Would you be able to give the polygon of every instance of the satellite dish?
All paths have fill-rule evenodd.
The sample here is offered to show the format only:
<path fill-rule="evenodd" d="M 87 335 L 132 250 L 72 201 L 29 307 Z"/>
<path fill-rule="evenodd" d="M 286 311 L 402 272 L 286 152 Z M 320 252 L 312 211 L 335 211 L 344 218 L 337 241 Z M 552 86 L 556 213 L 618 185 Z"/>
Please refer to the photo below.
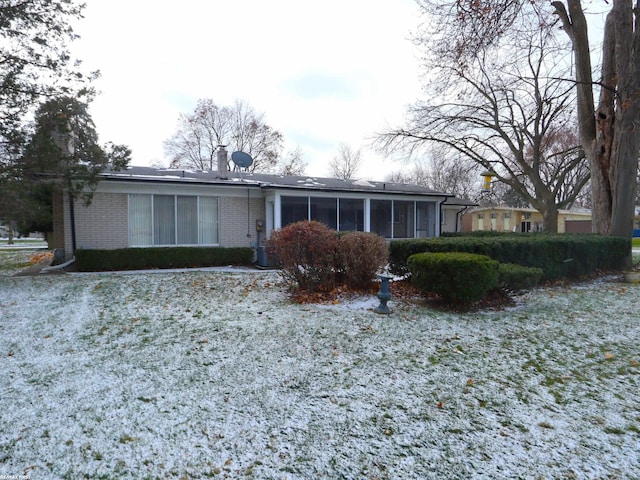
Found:
<path fill-rule="evenodd" d="M 252 165 L 253 161 L 252 157 L 248 154 L 244 152 L 240 151 L 236 151 L 231 154 L 231 158 L 235 165 L 240 168 L 247 168 Z"/>

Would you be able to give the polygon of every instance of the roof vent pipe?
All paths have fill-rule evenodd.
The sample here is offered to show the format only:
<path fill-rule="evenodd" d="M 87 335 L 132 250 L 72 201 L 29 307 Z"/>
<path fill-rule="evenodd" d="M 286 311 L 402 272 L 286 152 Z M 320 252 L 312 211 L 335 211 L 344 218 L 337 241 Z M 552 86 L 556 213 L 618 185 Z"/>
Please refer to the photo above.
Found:
<path fill-rule="evenodd" d="M 228 155 L 224 145 L 219 145 L 219 148 L 217 152 L 217 173 L 219 178 L 224 179 L 228 179 Z"/>

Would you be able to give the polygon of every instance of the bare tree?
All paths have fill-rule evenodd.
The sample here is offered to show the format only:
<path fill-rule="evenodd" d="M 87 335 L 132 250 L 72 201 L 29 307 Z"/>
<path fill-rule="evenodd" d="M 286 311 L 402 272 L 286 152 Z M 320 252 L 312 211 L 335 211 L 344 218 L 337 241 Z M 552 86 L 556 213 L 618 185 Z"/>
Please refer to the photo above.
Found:
<path fill-rule="evenodd" d="M 525 200 L 515 191 L 510 187 L 509 187 L 504 184 L 497 184 L 495 189 L 493 189 L 497 195 L 501 204 L 517 208 L 529 208 L 530 204 Z"/>
<path fill-rule="evenodd" d="M 394 171 L 386 175 L 385 182 L 413 185 L 418 185 L 431 188 L 431 181 L 429 173 L 429 168 L 425 161 L 416 161 L 411 166 L 404 169 Z"/>
<path fill-rule="evenodd" d="M 429 157 L 416 162 L 409 168 L 391 173 L 387 176 L 386 180 L 391 182 L 420 185 L 441 192 L 451 193 L 462 198 L 474 198 L 477 194 L 477 187 L 480 167 L 474 162 L 454 151 L 443 146 L 436 146 Z"/>
<path fill-rule="evenodd" d="M 334 176 L 335 178 L 347 180 L 356 178 L 357 173 L 362 164 L 361 149 L 354 150 L 346 144 L 342 143 L 338 147 L 338 155 L 331 160 L 329 165 L 330 169 L 330 175 Z"/>
<path fill-rule="evenodd" d="M 637 172 L 636 179 L 636 203 L 635 201 L 636 206 L 640 206 L 640 167 L 639 167 Z M 639 227 L 640 229 L 640 224 Z"/>
<path fill-rule="evenodd" d="M 569 130 L 574 119 L 572 115 L 573 85 L 562 80 L 567 68 L 556 60 L 562 46 L 555 43 L 549 19 L 537 16 L 534 29 L 522 21 L 518 33 L 507 42 L 488 44 L 486 39 L 477 38 L 472 30 L 462 29 L 483 46 L 499 49 L 501 55 L 497 56 L 495 51 L 474 50 L 473 55 L 465 53 L 466 41 L 441 43 L 439 36 L 432 45 L 439 56 L 433 58 L 432 70 L 440 74 L 430 85 L 435 89 L 431 97 L 440 101 L 419 102 L 410 109 L 408 125 L 404 128 L 390 131 L 380 136 L 379 145 L 386 151 L 403 147 L 412 153 L 434 143 L 448 146 L 487 170 L 494 171 L 498 180 L 511 187 L 519 195 L 543 214 L 545 231 L 556 232 L 558 210 L 573 202 L 588 180 L 588 174 L 578 167 L 586 160 L 580 149 L 568 149 L 555 140 Z M 571 182 L 566 180 L 577 172 L 584 172 Z"/>
<path fill-rule="evenodd" d="M 277 162 L 275 173 L 280 175 L 289 176 L 300 176 L 305 175 L 305 170 L 307 165 L 303 158 L 303 153 L 299 146 L 293 150 L 289 152 L 281 159 Z"/>
<path fill-rule="evenodd" d="M 607 14 L 602 43 L 601 73 L 594 78 L 587 21 L 581 0 L 557 0 L 550 4 L 523 0 L 492 0 L 443 2 L 432 0 L 417 0 L 426 11 L 450 12 L 448 21 L 435 26 L 441 46 L 446 44 L 447 38 L 458 47 L 453 55 L 461 63 L 481 52 L 486 52 L 507 35 L 513 40 L 514 27 L 529 12 L 539 13 L 539 9 L 552 9 L 562 23 L 564 32 L 571 43 L 571 53 L 574 62 L 573 79 L 577 96 L 577 120 L 581 145 L 588 159 L 591 173 L 592 211 L 594 232 L 630 238 L 632 232 L 636 184 L 629 181 L 637 172 L 640 137 L 637 133 L 640 120 L 640 0 L 616 0 L 601 2 L 612 6 Z M 596 86 L 600 89 L 597 104 L 593 93 Z M 631 265 L 631 253 L 625 263 Z"/>
<path fill-rule="evenodd" d="M 251 107 L 241 101 L 236 101 L 232 107 L 220 107 L 210 99 L 201 99 L 191 114 L 180 114 L 177 132 L 164 142 L 165 151 L 171 158 L 170 166 L 176 168 L 193 168 L 201 170 L 213 170 L 216 165 L 216 151 L 219 145 L 225 145 L 231 150 L 243 151 L 251 156 L 254 161 L 248 171 L 270 172 L 274 170 L 282 149 L 283 135 L 266 124 L 264 120 L 264 114 L 259 114 Z"/>
<path fill-rule="evenodd" d="M 592 71 L 587 24 L 580 0 L 567 0 L 566 2 L 556 1 L 552 3 L 572 44 L 576 68 L 576 88 L 578 96 L 578 120 L 581 142 L 590 161 L 593 217 L 595 230 L 600 233 L 631 237 L 633 226 L 634 209 L 636 194 L 636 183 L 628 180 L 637 175 L 640 144 L 638 129 L 640 121 L 640 0 L 614 0 L 606 19 L 602 47 L 602 65 L 598 106 L 594 101 Z"/>
<path fill-rule="evenodd" d="M 435 156 L 432 159 L 429 171 L 430 187 L 437 191 L 451 193 L 462 198 L 472 198 L 475 196 L 480 172 L 480 168 L 477 164 L 457 152 L 441 146 L 437 146 L 433 151 Z"/>

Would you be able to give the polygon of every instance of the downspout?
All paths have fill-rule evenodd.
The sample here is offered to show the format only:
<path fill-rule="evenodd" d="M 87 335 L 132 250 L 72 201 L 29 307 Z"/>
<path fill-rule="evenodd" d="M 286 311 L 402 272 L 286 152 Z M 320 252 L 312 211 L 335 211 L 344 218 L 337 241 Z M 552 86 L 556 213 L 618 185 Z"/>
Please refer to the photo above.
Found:
<path fill-rule="evenodd" d="M 448 198 L 452 198 L 447 196 L 448 197 L 445 197 L 443 201 L 439 203 L 439 220 L 437 228 L 438 232 L 437 233 L 437 237 L 443 236 L 442 235 L 442 229 L 443 209 L 443 205 L 447 202 Z"/>
<path fill-rule="evenodd" d="M 75 256 L 76 246 L 76 237 L 75 220 L 74 201 L 74 197 L 71 191 L 69 190 L 70 214 L 71 231 L 72 243 L 72 255 Z"/>
<path fill-rule="evenodd" d="M 250 223 L 250 211 L 251 213 L 250 204 L 251 199 L 250 195 L 251 191 L 249 187 L 247 187 L 247 238 L 251 238 Z"/>
<path fill-rule="evenodd" d="M 461 209 L 462 210 L 457 211 L 456 216 L 456 225 L 455 230 L 457 234 L 458 230 L 458 226 L 460 225 L 461 227 L 461 218 L 460 218 L 463 213 L 471 207 L 466 206 Z"/>
<path fill-rule="evenodd" d="M 40 269 L 40 273 L 46 273 L 54 271 L 63 270 L 67 267 L 74 263 L 76 261 L 75 256 L 74 257 L 67 261 L 63 263 L 58 265 L 50 266 Z"/>
<path fill-rule="evenodd" d="M 465 205 L 462 209 L 456 212 L 456 220 L 455 225 L 454 232 L 457 233 L 459 232 L 460 218 L 461 214 L 471 207 Z M 442 207 L 447 201 L 448 199 L 453 197 L 445 197 L 445 200 L 440 203 L 440 219 L 442 219 L 443 208 Z M 441 228 L 442 226 L 440 224 L 440 234 L 442 234 L 442 232 Z"/>

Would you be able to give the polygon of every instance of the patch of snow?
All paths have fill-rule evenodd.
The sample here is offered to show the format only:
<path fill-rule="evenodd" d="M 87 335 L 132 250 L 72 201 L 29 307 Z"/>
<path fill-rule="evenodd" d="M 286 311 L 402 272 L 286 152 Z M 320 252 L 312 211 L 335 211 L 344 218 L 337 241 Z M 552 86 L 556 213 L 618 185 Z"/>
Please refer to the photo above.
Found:
<path fill-rule="evenodd" d="M 353 185 L 367 187 L 368 187 L 372 188 L 376 186 L 370 182 L 366 180 L 355 180 L 357 181 L 352 181 Z"/>
<path fill-rule="evenodd" d="M 325 184 L 320 182 L 315 178 L 313 178 L 309 177 L 304 180 L 300 180 L 296 181 L 303 186 L 311 187 L 318 186 L 326 186 Z"/>
<path fill-rule="evenodd" d="M 124 177 L 131 178 L 133 177 L 141 179 L 156 179 L 154 180 L 163 179 L 180 179 L 186 181 L 190 179 L 179 175 L 161 175 L 163 176 L 155 175 L 129 174 L 125 173 L 113 172 L 109 172 L 109 177 Z"/>
<path fill-rule="evenodd" d="M 29 475 L 33 478 L 286 478 L 290 479 L 377 478 L 427 479 L 432 478 L 637 478 L 640 467 L 640 411 L 637 394 L 640 371 L 640 286 L 621 284 L 614 277 L 580 285 L 537 289 L 521 295 L 516 309 L 455 314 L 430 309 L 420 303 L 391 299 L 391 315 L 377 315 L 370 310 L 379 304 L 375 296 L 353 297 L 332 305 L 291 305 L 277 271 L 200 270 L 22 277 L 0 276 L 0 394 L 4 405 L 0 417 L 0 475 Z"/>
<path fill-rule="evenodd" d="M 259 181 L 255 180 L 240 176 L 242 177 L 235 177 L 230 179 L 231 181 L 241 183 L 251 184 L 255 185 L 259 185 L 262 183 Z"/>

